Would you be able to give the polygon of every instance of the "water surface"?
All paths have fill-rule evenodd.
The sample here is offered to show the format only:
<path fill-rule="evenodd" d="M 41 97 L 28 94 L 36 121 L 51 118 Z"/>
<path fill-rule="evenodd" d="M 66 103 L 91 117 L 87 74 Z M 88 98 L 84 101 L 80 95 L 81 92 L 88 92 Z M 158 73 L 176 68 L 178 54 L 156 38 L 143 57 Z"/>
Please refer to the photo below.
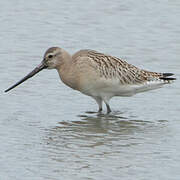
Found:
<path fill-rule="evenodd" d="M 161 89 L 137 95 L 130 98 L 115 98 L 110 102 L 113 111 L 110 115 L 93 113 L 87 113 L 97 111 L 97 105 L 92 99 L 72 90 L 64 85 L 59 79 L 57 72 L 45 70 L 15 89 L 6 94 L 2 92 L 33 69 L 42 59 L 44 51 L 51 46 L 60 46 L 72 53 L 84 48 L 93 49 L 126 59 L 130 63 L 152 71 L 167 72 L 174 72 L 179 80 L 180 59 L 179 51 L 180 37 L 180 1 L 155 0 L 149 1 L 144 0 L 134 1 L 130 0 L 124 1 L 107 1 L 99 0 L 85 1 L 81 0 L 75 1 L 54 0 L 50 1 L 34 0 L 25 2 L 21 0 L 8 1 L 1 1 L 1 21 L 0 39 L 1 43 L 0 54 L 1 58 L 0 73 L 1 92 L 0 97 L 0 179 L 7 180 L 42 180 L 68 180 L 83 179 L 94 180 L 98 179 L 109 180 L 121 179 L 126 180 L 136 179 L 141 180 L 170 180 L 168 179 L 179 180 L 180 176 L 180 107 L 179 103 L 180 91 L 180 84 L 178 80 L 174 83 Z"/>

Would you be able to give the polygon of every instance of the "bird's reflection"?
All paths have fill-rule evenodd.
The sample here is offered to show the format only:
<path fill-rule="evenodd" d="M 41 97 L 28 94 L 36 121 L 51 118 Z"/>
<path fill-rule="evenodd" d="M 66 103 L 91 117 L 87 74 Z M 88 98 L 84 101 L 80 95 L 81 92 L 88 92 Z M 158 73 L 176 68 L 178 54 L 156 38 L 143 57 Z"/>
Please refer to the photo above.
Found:
<path fill-rule="evenodd" d="M 120 146 L 121 140 L 136 139 L 141 138 L 135 135 L 135 134 L 139 133 L 143 133 L 148 127 L 153 125 L 153 123 L 149 121 L 142 120 L 138 120 L 136 116 L 131 116 L 127 117 L 124 112 L 115 112 L 110 115 L 95 113 L 85 113 L 78 115 L 77 120 L 73 121 L 69 120 L 62 121 L 58 123 L 58 126 L 46 130 L 47 132 L 47 136 L 46 140 L 48 144 L 53 144 L 58 147 L 59 146 L 65 146 L 68 144 L 73 144 L 76 146 L 90 146 L 94 145 L 94 146 L 111 143 L 116 140 Z M 127 146 L 131 144 L 131 142 L 126 141 Z"/>
<path fill-rule="evenodd" d="M 129 154 L 136 147 L 140 144 L 143 144 L 146 140 L 146 134 L 152 131 L 157 131 L 156 128 L 160 129 L 155 122 L 148 121 L 144 120 L 139 120 L 137 116 L 128 116 L 126 112 L 115 112 L 110 115 L 106 115 L 95 113 L 91 114 L 85 113 L 78 115 L 77 120 L 67 120 L 59 122 L 57 126 L 46 130 L 46 135 L 44 138 L 45 149 L 48 155 L 52 159 L 56 161 L 61 162 L 74 161 L 74 162 L 94 157 L 98 158 L 102 158 L 105 156 L 112 156 L 115 154 L 126 153 L 129 148 Z"/>

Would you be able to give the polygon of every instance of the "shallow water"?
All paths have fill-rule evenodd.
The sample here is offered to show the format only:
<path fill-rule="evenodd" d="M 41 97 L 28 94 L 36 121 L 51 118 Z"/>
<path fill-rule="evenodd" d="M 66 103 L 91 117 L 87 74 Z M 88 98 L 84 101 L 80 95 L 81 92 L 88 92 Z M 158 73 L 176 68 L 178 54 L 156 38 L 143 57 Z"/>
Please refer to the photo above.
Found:
<path fill-rule="evenodd" d="M 40 73 L 20 86 L 6 94 L 2 92 L 33 69 L 41 61 L 44 51 L 51 46 L 60 46 L 72 53 L 80 49 L 93 49 L 127 59 L 128 62 L 151 71 L 173 72 L 179 80 L 180 55 L 179 51 L 180 37 L 180 1 L 155 0 L 149 1 L 142 0 L 136 1 L 129 0 L 125 1 L 114 1 L 93 0 L 88 2 L 82 0 L 74 1 L 54 0 L 50 1 L 32 0 L 25 3 L 21 0 L 8 1 L 1 1 L 1 24 L 0 39 L 2 45 L 0 49 L 1 62 L 0 69 L 0 88 L 1 92 L 0 97 L 0 179 L 7 180 L 15 179 L 44 180 L 57 180 L 86 179 L 93 180 L 97 179 L 110 180 L 118 179 L 129 180 L 133 179 L 144 180 L 170 180 L 168 179 L 179 180 L 180 176 L 180 107 L 179 103 L 180 91 L 180 80 L 161 89 L 137 95 L 130 98 L 115 98 L 110 102 L 113 112 L 109 115 L 104 114 L 90 113 L 97 111 L 97 105 L 93 100 L 65 86 L 60 80 L 56 71 L 45 71 Z"/>

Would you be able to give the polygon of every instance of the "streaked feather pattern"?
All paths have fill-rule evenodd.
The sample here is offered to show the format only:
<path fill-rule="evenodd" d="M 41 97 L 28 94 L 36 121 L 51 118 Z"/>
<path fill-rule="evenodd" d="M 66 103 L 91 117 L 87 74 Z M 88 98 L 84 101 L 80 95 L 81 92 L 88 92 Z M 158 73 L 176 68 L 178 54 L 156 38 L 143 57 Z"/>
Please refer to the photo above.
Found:
<path fill-rule="evenodd" d="M 75 60 L 77 55 L 77 58 L 79 53 L 83 58 L 83 56 L 87 56 L 89 61 L 91 61 L 91 66 L 92 66 L 98 71 L 100 76 L 105 78 L 108 79 L 117 79 L 118 77 L 120 85 L 125 85 L 130 84 L 128 85 L 139 84 L 143 84 L 147 82 L 151 82 L 154 81 L 161 84 L 164 83 L 168 83 L 173 80 L 175 80 L 175 78 L 168 78 L 174 74 L 170 73 L 163 73 L 151 72 L 146 70 L 140 69 L 135 66 L 130 64 L 123 60 L 119 58 L 103 54 L 93 50 L 82 50 L 75 54 L 74 58 Z"/>

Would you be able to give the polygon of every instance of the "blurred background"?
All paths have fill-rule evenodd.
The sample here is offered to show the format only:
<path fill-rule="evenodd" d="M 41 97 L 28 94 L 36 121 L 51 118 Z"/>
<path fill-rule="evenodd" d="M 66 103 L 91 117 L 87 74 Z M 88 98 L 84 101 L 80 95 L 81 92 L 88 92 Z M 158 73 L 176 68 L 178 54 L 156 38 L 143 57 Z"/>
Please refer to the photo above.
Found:
<path fill-rule="evenodd" d="M 33 0 L 29 1 L 17 0 L 0 1 L 0 40 L 1 44 L 0 53 L 1 60 L 0 71 L 0 164 L 0 179 L 7 180 L 57 180 L 61 179 L 66 180 L 92 180 L 101 179 L 106 180 L 129 179 L 147 180 L 151 179 L 156 180 L 179 180 L 180 176 L 179 170 L 180 166 L 180 107 L 179 103 L 180 91 L 179 73 L 180 61 L 180 0 L 170 0 L 140 0 L 136 1 L 130 0 L 123 1 L 119 0 L 91 0 L 87 1 L 81 0 L 72 1 L 58 0 Z M 97 111 L 98 107 L 95 102 L 90 98 L 70 89 L 61 82 L 56 71 L 45 70 L 13 90 L 5 94 L 4 90 L 19 80 L 32 70 L 42 60 L 44 52 L 51 46 L 60 46 L 72 54 L 81 49 L 92 49 L 125 59 L 132 64 L 148 70 L 160 72 L 173 72 L 178 80 L 174 83 L 157 90 L 144 93 L 128 98 L 113 98 L 110 103 L 113 111 L 110 115 L 99 115 L 88 111 Z"/>

